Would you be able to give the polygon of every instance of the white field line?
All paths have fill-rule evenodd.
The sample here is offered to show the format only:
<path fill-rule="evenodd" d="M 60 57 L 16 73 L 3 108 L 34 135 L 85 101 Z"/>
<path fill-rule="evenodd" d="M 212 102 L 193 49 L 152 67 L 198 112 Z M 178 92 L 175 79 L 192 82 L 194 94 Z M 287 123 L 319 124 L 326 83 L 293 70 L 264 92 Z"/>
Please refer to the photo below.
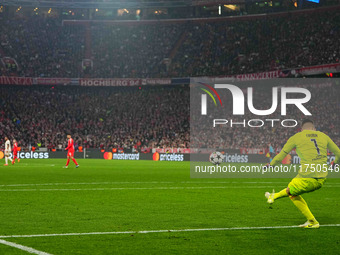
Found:
<path fill-rule="evenodd" d="M 5 245 L 19 249 L 27 252 L 32 254 L 43 255 L 52 255 L 52 254 L 40 251 L 27 246 L 25 246 L 11 242 L 4 240 L 0 239 L 0 243 Z"/>
<path fill-rule="evenodd" d="M 31 186 L 58 186 L 77 185 L 100 185 L 119 184 L 159 184 L 176 183 L 174 182 L 91 182 L 87 183 L 85 182 L 83 183 L 39 183 L 33 184 L 35 183 L 27 184 L 6 184 L 0 185 L 0 187 L 12 187 Z"/>
<path fill-rule="evenodd" d="M 57 165 L 53 164 L 36 164 L 20 163 L 15 163 L 15 165 L 14 166 L 8 165 L 10 166 L 4 166 L 2 167 L 7 168 L 11 169 L 9 168 L 20 167 L 42 167 L 51 166 L 53 167 Z"/>
<path fill-rule="evenodd" d="M 149 182 L 94 182 L 72 183 L 42 183 L 14 184 L 4 184 L 0 185 L 0 187 L 11 187 L 32 186 L 56 186 L 77 185 L 101 185 L 122 184 L 175 184 L 179 183 L 186 184 L 239 184 L 279 184 L 283 183 L 286 184 L 289 182 L 234 182 L 230 181 L 218 182 L 209 181 L 205 182 L 186 181 L 180 182 L 162 182 L 156 181 L 152 182 L 153 181 Z"/>
<path fill-rule="evenodd" d="M 23 238 L 44 237 L 67 236 L 75 236 L 98 235 L 106 235 L 129 234 L 137 234 L 160 233 L 165 233 L 170 232 L 168 233 L 185 232 L 191 232 L 214 231 L 222 231 L 245 230 L 255 230 L 278 229 L 286 229 L 299 228 L 299 226 L 296 225 L 292 226 L 273 226 L 251 227 L 241 227 L 219 228 L 212 228 L 190 229 L 185 229 L 163 230 L 154 230 L 132 231 L 125 231 L 103 232 L 99 232 L 77 233 L 67 233 L 43 234 L 21 235 L 10 235 L 0 236 L 1 239 L 8 238 Z M 340 224 L 326 224 L 324 225 L 319 225 L 322 227 L 340 227 Z"/>
<path fill-rule="evenodd" d="M 41 191 L 97 191 L 118 190 L 174 190 L 193 189 L 222 189 L 243 188 L 269 188 L 273 186 L 249 186 L 229 187 L 221 186 L 215 187 L 217 186 L 212 186 L 210 187 L 128 187 L 106 188 L 71 188 L 49 189 L 0 189 L 0 192 L 20 192 Z"/>
<path fill-rule="evenodd" d="M 105 188 L 70 188 L 48 189 L 0 189 L 0 192 L 24 192 L 45 191 L 99 191 L 120 190 L 182 190 L 189 189 L 187 190 L 194 189 L 253 189 L 272 188 L 272 186 L 233 186 L 229 187 L 225 186 L 213 186 L 207 187 L 209 186 L 205 187 L 127 187 Z M 322 188 L 340 188 L 340 186 L 333 186 L 328 185 Z"/>

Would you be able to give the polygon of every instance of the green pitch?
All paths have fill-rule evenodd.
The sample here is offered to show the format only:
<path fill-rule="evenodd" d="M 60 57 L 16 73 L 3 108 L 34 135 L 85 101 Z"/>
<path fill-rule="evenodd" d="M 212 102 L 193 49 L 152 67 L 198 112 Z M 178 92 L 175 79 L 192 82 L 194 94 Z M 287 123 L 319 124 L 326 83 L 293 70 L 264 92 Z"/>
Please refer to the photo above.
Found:
<path fill-rule="evenodd" d="M 333 226 L 340 223 L 340 179 L 328 180 L 322 189 L 312 193 L 303 195 L 313 213 L 322 225 L 320 229 L 302 229 L 291 227 L 305 222 L 304 218 L 290 200 L 286 198 L 275 202 L 270 210 L 264 197 L 264 191 L 279 190 L 285 187 L 290 179 L 190 179 L 189 162 L 117 161 L 93 160 L 79 160 L 80 168 L 76 169 L 71 161 L 69 169 L 62 168 L 66 160 L 48 159 L 50 160 L 24 160 L 13 166 L 0 166 L 0 210 L 1 214 L 0 229 L 0 239 L 53 255 L 94 254 L 319 254 L 340 254 L 340 226 Z M 29 254 L 28 252 L 0 243 L 0 254 Z M 184 230 L 180 232 L 170 232 L 166 230 Z M 152 231 L 156 232 L 135 233 L 137 231 Z M 64 233 L 75 233 L 72 235 L 58 235 Z M 45 234 L 48 236 L 30 236 Z M 279 226 L 289 226 L 284 229 Z M 17 237 L 7 237 L 13 235 Z"/>

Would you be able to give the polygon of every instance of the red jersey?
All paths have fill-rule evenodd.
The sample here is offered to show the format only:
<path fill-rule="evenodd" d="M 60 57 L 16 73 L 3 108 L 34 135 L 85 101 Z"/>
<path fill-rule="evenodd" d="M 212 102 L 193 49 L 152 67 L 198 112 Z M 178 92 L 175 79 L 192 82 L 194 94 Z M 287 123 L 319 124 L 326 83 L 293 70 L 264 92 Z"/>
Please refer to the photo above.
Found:
<path fill-rule="evenodd" d="M 13 146 L 13 151 L 15 154 L 18 150 L 18 146 L 16 141 Z"/>
<path fill-rule="evenodd" d="M 73 152 L 74 150 L 74 142 L 72 138 L 71 137 L 68 141 L 68 145 L 66 149 L 67 150 L 70 152 Z"/>

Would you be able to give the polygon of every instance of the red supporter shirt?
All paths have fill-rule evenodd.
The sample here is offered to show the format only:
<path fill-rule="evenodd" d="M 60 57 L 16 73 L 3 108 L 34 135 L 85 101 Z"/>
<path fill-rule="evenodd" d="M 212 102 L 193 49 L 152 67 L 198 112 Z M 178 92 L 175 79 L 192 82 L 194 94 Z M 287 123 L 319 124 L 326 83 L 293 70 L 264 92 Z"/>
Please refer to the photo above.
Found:
<path fill-rule="evenodd" d="M 68 145 L 66 149 L 67 150 L 70 152 L 73 152 L 74 150 L 74 142 L 72 138 L 71 137 L 68 141 Z"/>

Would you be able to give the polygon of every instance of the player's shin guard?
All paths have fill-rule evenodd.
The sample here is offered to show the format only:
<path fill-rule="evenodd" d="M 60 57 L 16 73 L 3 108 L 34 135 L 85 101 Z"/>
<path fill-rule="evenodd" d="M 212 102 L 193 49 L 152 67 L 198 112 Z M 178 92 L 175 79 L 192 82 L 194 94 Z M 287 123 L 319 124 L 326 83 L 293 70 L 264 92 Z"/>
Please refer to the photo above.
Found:
<path fill-rule="evenodd" d="M 78 165 L 77 160 L 76 162 L 75 158 L 72 158 L 72 161 L 77 165 Z"/>
<path fill-rule="evenodd" d="M 67 165 L 68 167 L 70 160 L 71 159 L 67 159 L 66 167 Z"/>
<path fill-rule="evenodd" d="M 9 157 L 5 156 L 5 163 L 7 166 L 8 162 L 8 158 Z"/>
<path fill-rule="evenodd" d="M 299 195 L 297 196 L 291 196 L 290 198 L 291 200 L 294 204 L 301 212 L 307 219 L 307 220 L 311 222 L 316 220 L 314 216 L 309 209 L 307 204 L 305 200 Z"/>
<path fill-rule="evenodd" d="M 288 195 L 286 190 L 288 190 L 286 188 L 282 190 L 281 191 L 274 194 L 274 200 L 281 198 L 289 196 Z"/>

